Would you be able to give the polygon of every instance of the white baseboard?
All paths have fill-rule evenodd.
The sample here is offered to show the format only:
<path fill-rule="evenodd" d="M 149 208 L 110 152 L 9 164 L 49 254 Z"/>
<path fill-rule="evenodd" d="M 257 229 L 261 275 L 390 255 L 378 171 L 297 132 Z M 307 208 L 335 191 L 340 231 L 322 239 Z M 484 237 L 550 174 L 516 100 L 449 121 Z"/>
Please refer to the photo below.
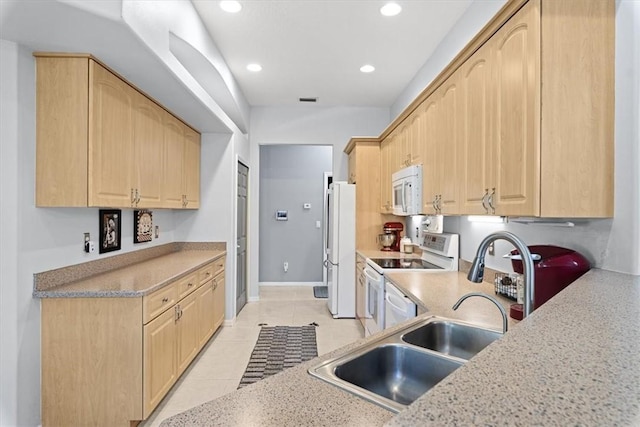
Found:
<path fill-rule="evenodd" d="M 273 286 L 282 286 L 286 287 L 301 286 L 310 286 L 308 287 L 317 286 L 322 286 L 324 282 L 259 282 L 259 286 L 266 286 L 264 287 Z"/>
<path fill-rule="evenodd" d="M 248 296 L 247 302 L 259 302 L 260 300 L 259 296 L 250 296 L 249 298 Z"/>
<path fill-rule="evenodd" d="M 232 318 L 234 319 L 229 320 L 225 320 L 224 319 L 223 326 L 226 326 L 231 327 L 235 325 L 236 321 L 236 317 Z"/>

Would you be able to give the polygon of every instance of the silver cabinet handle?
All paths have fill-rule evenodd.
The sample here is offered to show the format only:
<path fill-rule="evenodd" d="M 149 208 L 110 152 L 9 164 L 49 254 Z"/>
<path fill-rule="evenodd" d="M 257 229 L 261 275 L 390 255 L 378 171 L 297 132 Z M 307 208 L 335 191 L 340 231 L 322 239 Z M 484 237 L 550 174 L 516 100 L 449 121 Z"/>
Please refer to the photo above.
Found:
<path fill-rule="evenodd" d="M 488 193 L 488 189 L 489 188 L 485 189 L 485 193 L 482 198 L 482 205 L 485 210 L 485 213 L 489 213 L 489 209 L 487 203 L 487 198 L 489 197 Z"/>
<path fill-rule="evenodd" d="M 169 301 L 168 297 L 164 297 L 162 300 L 162 302 L 163 304 L 168 302 Z"/>
<path fill-rule="evenodd" d="M 495 215 L 496 211 L 493 203 L 495 194 L 495 188 L 492 188 L 492 192 L 488 197 L 488 204 L 491 209 L 491 213 Z"/>

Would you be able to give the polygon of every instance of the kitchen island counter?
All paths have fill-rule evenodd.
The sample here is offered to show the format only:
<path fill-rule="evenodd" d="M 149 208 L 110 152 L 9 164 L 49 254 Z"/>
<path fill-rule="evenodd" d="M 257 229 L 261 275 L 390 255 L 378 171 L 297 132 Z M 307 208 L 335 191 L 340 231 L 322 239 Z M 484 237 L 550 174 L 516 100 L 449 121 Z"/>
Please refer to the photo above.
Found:
<path fill-rule="evenodd" d="M 390 334 L 407 325 L 410 321 L 307 362 L 220 398 L 198 406 L 164 421 L 161 426 L 209 425 L 241 426 L 248 425 L 273 426 L 348 426 L 489 425 L 637 425 L 640 421 L 640 326 L 640 277 L 593 269 L 571 285 L 518 325 L 399 414 L 394 414 L 309 375 L 307 369 L 326 359 L 343 354 L 364 343 Z M 460 279 L 460 273 L 447 273 L 451 284 Z M 501 320 L 494 306 L 491 317 Z M 430 273 L 423 273 L 425 280 L 433 280 Z M 445 307 L 456 301 L 442 301 Z"/>

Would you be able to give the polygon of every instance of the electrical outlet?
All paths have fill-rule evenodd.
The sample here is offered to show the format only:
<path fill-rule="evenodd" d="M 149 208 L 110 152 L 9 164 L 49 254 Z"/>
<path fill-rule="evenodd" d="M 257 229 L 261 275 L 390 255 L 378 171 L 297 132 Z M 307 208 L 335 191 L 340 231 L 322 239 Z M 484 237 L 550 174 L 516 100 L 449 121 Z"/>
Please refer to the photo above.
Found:
<path fill-rule="evenodd" d="M 159 226 L 156 225 L 155 228 L 155 237 L 156 239 L 159 238 L 160 232 Z"/>
<path fill-rule="evenodd" d="M 84 234 L 84 242 L 83 244 L 84 248 L 84 252 L 89 253 L 90 253 L 90 245 L 89 247 L 90 239 L 90 233 L 86 232 Z"/>
<path fill-rule="evenodd" d="M 495 247 L 494 243 L 496 242 L 491 242 L 488 247 L 488 254 L 492 256 L 495 256 Z"/>
<path fill-rule="evenodd" d="M 284 272 L 287 272 L 289 267 L 289 266 L 288 262 L 284 262 L 283 265 Z"/>

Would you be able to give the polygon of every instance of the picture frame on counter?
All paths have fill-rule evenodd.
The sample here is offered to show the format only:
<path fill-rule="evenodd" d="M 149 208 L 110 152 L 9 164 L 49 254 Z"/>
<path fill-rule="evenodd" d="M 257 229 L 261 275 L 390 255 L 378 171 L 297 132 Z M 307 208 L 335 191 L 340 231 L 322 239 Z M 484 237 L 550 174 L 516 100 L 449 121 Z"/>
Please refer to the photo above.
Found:
<path fill-rule="evenodd" d="M 134 244 L 150 242 L 153 238 L 153 230 L 152 211 L 148 210 L 134 210 L 133 221 L 133 240 Z"/>
<path fill-rule="evenodd" d="M 121 210 L 109 209 L 99 209 L 99 225 L 100 229 L 99 248 L 99 254 L 120 250 L 121 248 Z"/>

